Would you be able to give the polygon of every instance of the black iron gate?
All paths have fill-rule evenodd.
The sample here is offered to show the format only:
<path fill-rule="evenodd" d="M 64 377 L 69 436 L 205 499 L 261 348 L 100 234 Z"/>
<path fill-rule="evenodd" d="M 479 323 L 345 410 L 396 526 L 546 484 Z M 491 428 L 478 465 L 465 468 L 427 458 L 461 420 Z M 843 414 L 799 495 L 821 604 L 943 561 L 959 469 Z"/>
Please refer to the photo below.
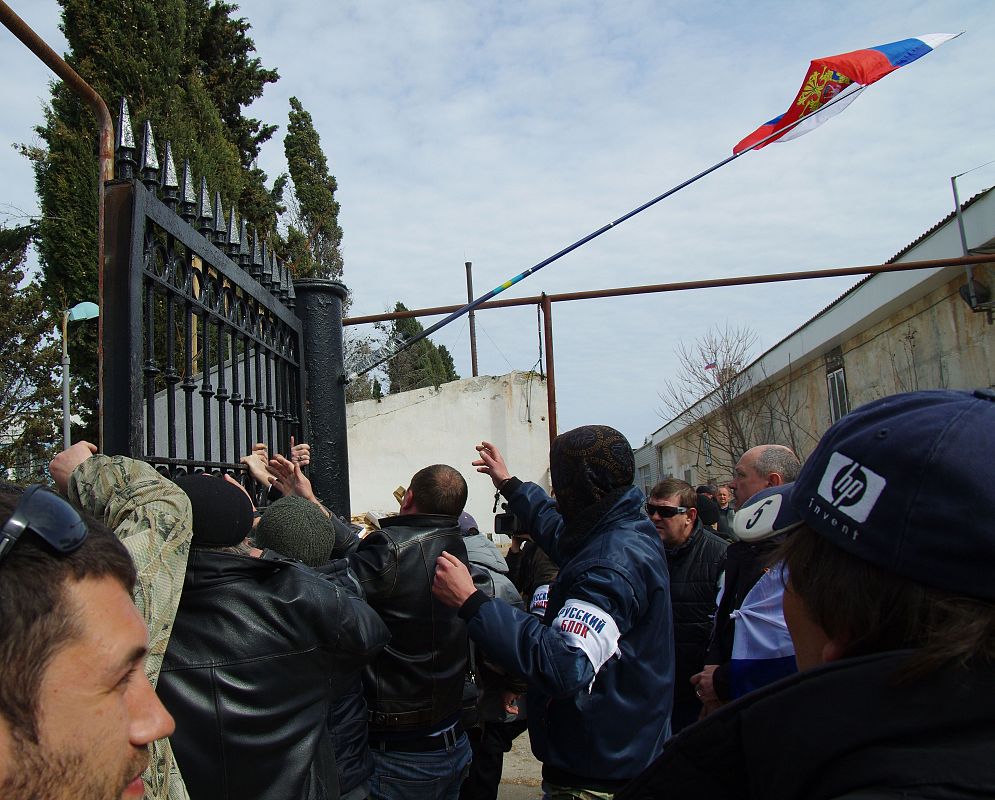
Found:
<path fill-rule="evenodd" d="M 160 164 L 150 124 L 145 122 L 141 146 L 136 148 L 126 102 L 122 101 L 117 135 L 115 181 L 105 184 L 106 260 L 102 270 L 102 422 L 104 451 L 142 458 L 173 474 L 195 471 L 234 471 L 255 442 L 265 442 L 270 452 L 289 452 L 291 436 L 298 442 L 310 439 L 305 408 L 307 389 L 303 358 L 303 325 L 294 312 L 295 294 L 290 272 L 260 236 L 250 234 L 244 221 L 238 223 L 234 207 L 226 216 L 219 192 L 211 199 L 206 176 L 196 182 L 187 163 L 178 175 L 168 142 Z"/>

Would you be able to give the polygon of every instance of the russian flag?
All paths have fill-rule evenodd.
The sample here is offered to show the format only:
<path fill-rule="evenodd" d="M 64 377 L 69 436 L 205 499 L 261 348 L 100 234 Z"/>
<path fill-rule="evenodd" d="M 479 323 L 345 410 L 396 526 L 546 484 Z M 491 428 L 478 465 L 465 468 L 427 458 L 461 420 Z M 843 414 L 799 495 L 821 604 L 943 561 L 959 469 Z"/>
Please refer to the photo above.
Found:
<path fill-rule="evenodd" d="M 735 619 L 733 648 L 729 669 L 730 690 L 733 699 L 787 676 L 797 671 L 794 646 L 783 615 L 784 565 L 779 563 L 766 571 L 747 594 L 740 608 L 730 615 Z"/>
<path fill-rule="evenodd" d="M 812 130 L 845 109 L 862 89 L 901 67 L 913 62 L 960 34 L 941 34 L 924 35 L 870 48 L 813 60 L 800 89 L 787 112 L 762 125 L 733 148 L 734 155 L 750 149 L 760 149 L 773 142 L 796 138 Z M 773 135 L 782 130 L 787 130 L 781 136 Z"/>

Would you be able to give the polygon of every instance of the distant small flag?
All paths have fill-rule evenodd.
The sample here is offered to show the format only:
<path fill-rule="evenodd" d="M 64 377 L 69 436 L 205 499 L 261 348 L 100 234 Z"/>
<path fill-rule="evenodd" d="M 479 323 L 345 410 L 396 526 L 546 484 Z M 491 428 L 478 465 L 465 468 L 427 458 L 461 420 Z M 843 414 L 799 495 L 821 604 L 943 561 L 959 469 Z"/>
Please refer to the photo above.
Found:
<path fill-rule="evenodd" d="M 717 369 L 717 363 L 714 361 L 707 363 L 704 368 L 706 371 L 709 370 Z"/>
<path fill-rule="evenodd" d="M 845 109 L 862 89 L 901 67 L 913 62 L 959 34 L 930 34 L 842 54 L 813 60 L 801 87 L 788 111 L 762 125 L 733 148 L 733 153 L 738 154 L 779 130 L 785 129 L 803 117 L 807 117 L 781 136 L 775 136 L 755 149 L 760 149 L 771 143 L 796 138 L 812 130 Z M 829 108 L 819 111 L 830 102 Z"/>

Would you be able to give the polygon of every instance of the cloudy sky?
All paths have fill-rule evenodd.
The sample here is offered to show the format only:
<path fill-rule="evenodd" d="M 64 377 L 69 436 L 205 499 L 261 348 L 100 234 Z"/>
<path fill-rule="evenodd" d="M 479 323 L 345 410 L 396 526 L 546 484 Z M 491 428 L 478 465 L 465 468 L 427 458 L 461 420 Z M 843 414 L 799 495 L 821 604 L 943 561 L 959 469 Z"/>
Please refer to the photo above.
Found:
<path fill-rule="evenodd" d="M 240 0 L 263 64 L 281 72 L 251 113 L 281 127 L 260 158 L 271 178 L 285 169 L 282 141 L 290 96 L 296 95 L 312 114 L 339 186 L 347 282 L 357 315 L 384 311 L 399 299 L 412 308 L 465 302 L 465 260 L 472 261 L 478 295 L 730 154 L 732 145 L 764 121 L 788 109 L 811 59 L 927 33 L 966 31 L 965 35 L 871 87 L 844 113 L 808 136 L 747 155 L 515 286 L 505 296 L 523 296 L 694 279 L 876 263 L 887 259 L 953 209 L 949 177 L 995 159 L 995 104 L 991 103 L 995 17 L 987 1 L 803 3 L 549 0 L 532 2 L 336 2 L 332 0 Z M 681 368 L 672 352 L 718 324 L 753 328 L 765 350 L 841 294 L 853 281 L 825 280 L 795 284 L 564 303 L 553 306 L 560 431 L 585 423 L 613 424 L 636 445 L 668 420 L 659 395 L 667 378 Z M 5 109 L 0 122 L 0 222 L 36 211 L 31 171 L 10 145 L 30 141 L 47 93 L 48 70 L 5 31 L 0 30 L 0 71 Z M 476 316 L 480 369 L 485 375 L 532 368 L 539 356 L 535 309 L 483 311 Z M 59 53 L 64 50 L 55 0 L 7 0 Z M 470 375 L 468 328 L 464 317 L 434 337 L 453 352 L 459 373 Z M 962 199 L 995 183 L 995 164 L 960 178 Z"/>

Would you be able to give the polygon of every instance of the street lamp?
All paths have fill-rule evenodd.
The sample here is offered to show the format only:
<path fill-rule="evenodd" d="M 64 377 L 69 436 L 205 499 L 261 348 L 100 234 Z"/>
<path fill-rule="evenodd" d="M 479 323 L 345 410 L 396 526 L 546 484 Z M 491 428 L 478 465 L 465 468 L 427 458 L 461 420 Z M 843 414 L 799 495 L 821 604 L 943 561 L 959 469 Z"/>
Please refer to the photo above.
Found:
<path fill-rule="evenodd" d="M 69 448 L 71 444 L 70 429 L 70 392 L 69 369 L 70 361 L 67 345 L 67 327 L 69 322 L 91 319 L 99 317 L 99 308 L 97 304 L 88 301 L 84 301 L 64 311 L 62 327 L 62 398 L 64 448 Z"/>

